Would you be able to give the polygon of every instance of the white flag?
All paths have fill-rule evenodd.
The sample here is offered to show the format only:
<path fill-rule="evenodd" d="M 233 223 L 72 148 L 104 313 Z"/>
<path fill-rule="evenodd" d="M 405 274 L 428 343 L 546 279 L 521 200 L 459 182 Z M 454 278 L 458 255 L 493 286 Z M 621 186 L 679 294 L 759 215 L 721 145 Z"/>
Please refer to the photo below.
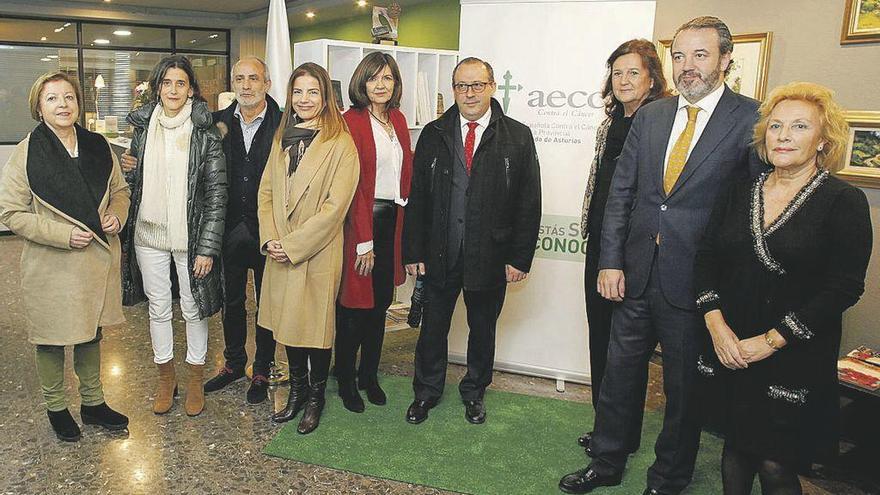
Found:
<path fill-rule="evenodd" d="M 268 15 L 268 20 L 266 44 L 266 59 L 272 83 L 269 93 L 281 107 L 285 107 L 288 79 L 292 72 L 291 47 L 286 6 L 284 0 L 271 0 Z"/>

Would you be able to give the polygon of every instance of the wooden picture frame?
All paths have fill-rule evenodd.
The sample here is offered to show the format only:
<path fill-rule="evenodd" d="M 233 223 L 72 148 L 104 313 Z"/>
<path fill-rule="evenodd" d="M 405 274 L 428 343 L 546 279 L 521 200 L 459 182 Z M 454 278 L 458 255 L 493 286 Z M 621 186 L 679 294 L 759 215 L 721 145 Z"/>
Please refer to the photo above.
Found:
<path fill-rule="evenodd" d="M 840 45 L 880 42 L 880 3 L 876 0 L 845 0 L 845 10 Z"/>
<path fill-rule="evenodd" d="M 845 166 L 836 174 L 841 178 L 857 186 L 880 189 L 880 111 L 845 111 L 846 119 L 850 126 L 850 136 L 845 156 Z"/>
<path fill-rule="evenodd" d="M 733 67 L 726 79 L 727 84 L 733 91 L 763 101 L 767 88 L 768 71 L 772 38 L 772 32 L 757 33 L 737 35 L 732 36 L 734 46 L 732 62 Z M 671 50 L 672 39 L 659 40 L 659 52 L 663 73 L 673 94 L 677 94 L 673 78 Z"/>

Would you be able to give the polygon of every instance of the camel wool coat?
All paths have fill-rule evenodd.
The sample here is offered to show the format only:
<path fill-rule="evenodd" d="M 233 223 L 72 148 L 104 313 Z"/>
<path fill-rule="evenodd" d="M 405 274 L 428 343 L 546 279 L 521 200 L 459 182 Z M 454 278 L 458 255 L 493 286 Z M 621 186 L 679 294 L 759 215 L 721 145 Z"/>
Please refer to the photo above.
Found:
<path fill-rule="evenodd" d="M 57 208 L 36 194 L 29 183 L 28 158 L 29 136 L 17 145 L 0 178 L 0 221 L 25 240 L 20 263 L 22 300 L 27 321 L 30 343 L 38 345 L 73 345 L 88 342 L 95 338 L 98 327 L 124 323 L 121 300 L 121 250 L 118 235 L 106 235 L 106 241 L 92 229 Z M 114 154 L 110 151 L 113 163 L 102 199 L 98 205 L 99 218 L 105 214 L 115 215 L 124 226 L 128 213 L 130 192 Z M 84 249 L 73 249 L 68 245 L 73 227 L 92 232 L 95 239 Z M 105 139 L 101 136 L 99 142 L 110 148 Z M 76 184 L 69 184 L 70 189 L 76 190 Z M 90 202 L 91 198 L 83 197 L 81 201 Z M 80 139 L 81 152 L 85 143 Z"/>
<path fill-rule="evenodd" d="M 357 151 L 349 132 L 343 132 L 329 140 L 319 132 L 304 154 L 293 177 L 288 201 L 286 196 L 290 158 L 288 151 L 281 148 L 280 139 L 275 139 L 261 182 L 258 197 L 258 214 L 261 251 L 266 255 L 265 244 L 271 240 L 279 240 L 290 262 L 280 263 L 267 256 L 262 284 L 258 324 L 274 332 L 275 340 L 285 346 L 330 349 L 335 335 L 335 304 L 341 281 L 343 253 L 343 225 L 358 183 L 359 165 Z"/>

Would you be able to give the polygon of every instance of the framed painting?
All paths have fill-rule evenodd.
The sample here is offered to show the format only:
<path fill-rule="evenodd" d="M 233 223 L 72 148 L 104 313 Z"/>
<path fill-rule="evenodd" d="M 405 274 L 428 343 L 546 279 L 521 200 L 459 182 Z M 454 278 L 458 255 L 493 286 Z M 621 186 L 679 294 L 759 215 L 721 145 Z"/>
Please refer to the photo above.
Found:
<path fill-rule="evenodd" d="M 726 84 L 735 92 L 761 101 L 765 95 L 767 83 L 772 32 L 737 35 L 732 36 L 734 46 L 732 61 L 732 69 L 726 79 Z M 664 75 L 673 94 L 677 94 L 672 75 L 672 55 L 671 51 L 672 39 L 659 41 L 660 56 Z"/>
<path fill-rule="evenodd" d="M 880 111 L 847 111 L 846 118 L 850 126 L 850 135 L 845 158 L 844 167 L 836 174 L 841 178 L 858 186 L 874 188 L 880 188 Z"/>
<path fill-rule="evenodd" d="M 850 44 L 880 42 L 880 0 L 845 0 L 845 10 L 841 38 L 841 44 L 845 45 Z"/>

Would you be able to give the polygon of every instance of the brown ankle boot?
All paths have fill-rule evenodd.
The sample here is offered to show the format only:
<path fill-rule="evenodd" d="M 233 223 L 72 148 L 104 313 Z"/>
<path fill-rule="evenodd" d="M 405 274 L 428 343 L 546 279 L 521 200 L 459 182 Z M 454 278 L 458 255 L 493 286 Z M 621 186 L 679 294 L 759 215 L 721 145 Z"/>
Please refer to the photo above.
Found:
<path fill-rule="evenodd" d="M 175 370 L 173 360 L 157 365 L 159 373 L 158 386 L 153 408 L 154 414 L 163 414 L 168 412 L 172 408 L 176 387 L 176 381 Z"/>
<path fill-rule="evenodd" d="M 203 380 L 204 365 L 196 365 L 188 364 L 189 372 L 185 404 L 185 409 L 188 416 L 197 416 L 202 412 L 205 406 L 205 402 Z"/>

